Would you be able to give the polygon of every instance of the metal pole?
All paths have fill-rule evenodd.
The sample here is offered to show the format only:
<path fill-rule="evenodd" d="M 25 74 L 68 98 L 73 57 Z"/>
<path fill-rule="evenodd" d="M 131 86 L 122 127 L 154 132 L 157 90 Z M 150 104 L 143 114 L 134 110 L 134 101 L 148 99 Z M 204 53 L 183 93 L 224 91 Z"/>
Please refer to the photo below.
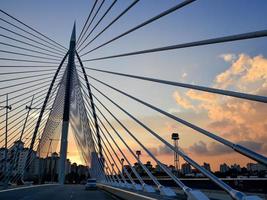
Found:
<path fill-rule="evenodd" d="M 34 94 L 32 97 L 32 99 L 30 105 L 31 106 L 27 106 L 26 104 L 26 109 L 28 109 L 28 110 L 24 124 L 22 130 L 20 137 L 20 139 L 19 139 L 21 142 L 25 129 L 28 119 L 30 112 L 32 108 L 31 107 L 33 103 L 34 98 Z"/>
<path fill-rule="evenodd" d="M 180 168 L 179 159 L 179 155 L 175 150 L 174 153 L 174 166 L 176 171 L 176 175 L 179 175 Z M 179 134 L 177 133 L 172 133 L 172 141 L 173 139 L 175 149 L 177 149 L 178 151 L 179 146 L 178 148 Z"/>
<path fill-rule="evenodd" d="M 42 180 L 42 175 L 40 175 L 44 172 L 42 168 L 43 167 L 43 163 L 42 162 L 40 152 L 41 154 L 40 148 L 38 147 L 39 161 L 38 170 L 39 174 L 38 175 L 38 183 L 41 184 Z M 37 139 L 39 140 L 39 142 L 38 146 L 39 146 L 41 140 L 41 138 Z"/>
<path fill-rule="evenodd" d="M 124 172 L 124 158 L 121 158 L 121 171 L 123 175 Z"/>
<path fill-rule="evenodd" d="M 5 162 L 4 169 L 4 173 L 7 173 L 7 165 L 8 149 L 8 145 L 7 147 L 8 139 L 8 111 L 12 109 L 12 107 L 8 105 L 8 94 L 6 94 L 6 106 L 4 107 L 6 110 L 6 120 L 5 135 Z M 8 186 L 8 182 L 6 182 L 5 185 L 6 188 Z"/>
<path fill-rule="evenodd" d="M 65 92 L 64 107 L 63 119 L 62 130 L 61 140 L 60 153 L 60 160 L 59 167 L 60 165 L 59 176 L 59 182 L 60 184 L 64 184 L 65 180 L 65 169 L 67 154 L 67 147 L 68 143 L 67 141 L 68 137 L 69 119 L 69 115 L 71 99 L 71 86 L 73 71 L 74 66 L 75 68 L 75 61 L 74 63 L 76 40 L 76 36 L 75 23 L 74 25 L 71 37 L 69 49 L 69 53 L 67 69 Z"/>
<path fill-rule="evenodd" d="M 136 154 L 138 158 L 138 160 L 140 160 L 141 150 L 137 150 L 136 153 Z"/>

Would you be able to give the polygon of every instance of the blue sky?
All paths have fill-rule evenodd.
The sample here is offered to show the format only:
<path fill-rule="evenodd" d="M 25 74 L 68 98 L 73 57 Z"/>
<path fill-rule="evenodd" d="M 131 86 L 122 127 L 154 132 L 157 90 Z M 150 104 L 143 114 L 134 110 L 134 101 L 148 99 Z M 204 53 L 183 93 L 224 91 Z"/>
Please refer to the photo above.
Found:
<path fill-rule="evenodd" d="M 263 0 L 215 0 L 199 0 L 181 9 L 98 50 L 82 58 L 87 59 L 138 50 L 199 40 L 228 35 L 266 29 L 267 9 L 267 1 Z M 85 66 L 165 79 L 208 86 L 213 86 L 215 77 L 229 68 L 229 64 L 222 59 L 220 55 L 229 53 L 237 55 L 243 53 L 252 57 L 260 54 L 267 58 L 266 38 L 257 39 L 183 49 L 157 53 L 90 62 L 86 62 Z M 44 1 L 30 0 L 23 1 L 19 0 L 1 0 L 1 8 L 11 14 L 37 29 L 41 32 L 68 47 L 69 40 L 73 24 L 76 19 L 78 35 L 87 17 L 93 2 L 92 0 L 81 0 L 77 1 L 65 0 L 48 0 Z M 174 101 L 173 94 L 178 89 L 182 93 L 187 90 L 161 85 L 103 74 L 87 70 L 87 72 L 94 76 L 158 106 L 166 111 L 178 110 L 188 117 L 192 116 Z M 136 6 L 86 49 L 89 50 L 165 10 L 182 1 L 166 0 L 142 0 Z M 130 111 L 140 117 L 159 116 L 154 112 L 145 108 L 107 89 L 92 81 L 97 86 L 107 93 Z M 119 0 L 115 6 L 92 35 L 96 34 L 133 1 Z M 95 23 L 111 3 L 111 0 L 107 0 L 98 16 L 93 24 Z M 113 108 L 111 109 L 124 119 L 128 119 Z M 237 89 L 233 84 L 230 89 Z M 108 105 L 108 101 L 102 100 Z"/>
<path fill-rule="evenodd" d="M 257 30 L 261 30 L 267 27 L 265 21 L 266 16 L 267 2 L 263 0 L 250 1 L 248 0 L 219 0 L 217 1 L 207 0 L 195 2 L 121 39 L 102 48 L 87 56 L 86 58 L 90 58 L 102 56 L 148 48 L 180 43 L 190 41 Z M 144 55 L 86 63 L 86 65 L 93 67 L 105 68 L 113 70 L 177 80 L 181 79 L 183 72 L 188 74 L 186 81 L 209 85 L 213 78 L 217 73 L 221 72 L 227 67 L 222 60 L 218 58 L 218 55 L 226 53 L 247 53 L 253 55 L 262 54 L 266 54 L 266 49 L 264 45 L 265 39 L 255 39 L 246 41 L 236 42 L 225 44 L 211 45 L 207 47 L 199 47 L 156 53 L 148 55 Z M 29 0 L 25 1 L 13 0 L 3 0 L 0 7 L 49 36 L 67 47 L 73 23 L 76 19 L 78 34 L 94 1 L 85 0 L 75 1 L 65 1 L 61 0 L 53 1 L 41 1 Z M 162 11 L 163 11 L 181 1 L 174 1 L 156 0 L 158 1 L 147 0 L 139 3 L 98 40 L 96 40 L 88 50 L 100 44 Z M 119 1 L 101 25 L 96 29 L 95 34 L 129 4 L 132 1 Z M 107 0 L 98 18 L 111 2 Z"/>

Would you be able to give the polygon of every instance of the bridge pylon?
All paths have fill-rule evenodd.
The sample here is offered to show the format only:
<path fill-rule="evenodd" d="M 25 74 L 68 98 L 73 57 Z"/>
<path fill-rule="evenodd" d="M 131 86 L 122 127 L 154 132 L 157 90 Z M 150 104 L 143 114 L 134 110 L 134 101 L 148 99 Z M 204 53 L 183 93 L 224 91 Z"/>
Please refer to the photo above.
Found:
<path fill-rule="evenodd" d="M 74 24 L 70 41 L 68 59 L 68 63 L 66 69 L 66 79 L 65 92 L 64 105 L 63 116 L 62 129 L 60 147 L 60 153 L 59 174 L 59 182 L 60 184 L 64 184 L 65 180 L 65 172 L 67 155 L 68 137 L 69 123 L 70 111 L 71 95 L 72 89 L 71 84 L 73 73 L 73 71 L 75 67 L 75 56 L 76 36 L 76 26 L 74 22 Z"/>

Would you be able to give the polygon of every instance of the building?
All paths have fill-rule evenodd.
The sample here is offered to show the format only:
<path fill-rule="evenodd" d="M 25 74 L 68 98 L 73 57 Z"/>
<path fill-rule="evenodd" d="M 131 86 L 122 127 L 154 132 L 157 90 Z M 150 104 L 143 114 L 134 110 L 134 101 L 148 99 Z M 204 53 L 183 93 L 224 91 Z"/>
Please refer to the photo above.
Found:
<path fill-rule="evenodd" d="M 72 165 L 71 163 L 71 172 L 77 173 L 78 169 L 77 163 L 73 163 Z"/>
<path fill-rule="evenodd" d="M 2 148 L 4 147 L 0 148 L 0 161 L 1 161 L 5 158 L 5 154 L 6 148 Z"/>
<path fill-rule="evenodd" d="M 126 170 L 130 173 L 132 173 L 131 166 L 129 165 L 125 165 L 123 166 L 124 170 L 123 173 L 125 176 L 125 170 Z"/>
<path fill-rule="evenodd" d="M 247 170 L 251 172 L 254 172 L 267 171 L 267 167 L 261 164 L 257 163 L 248 163 L 247 166 Z"/>
<path fill-rule="evenodd" d="M 23 141 L 17 141 L 7 150 L 4 148 L 0 148 L 0 182 L 2 177 L 9 176 L 10 178 L 15 176 L 24 180 L 31 181 L 51 181 L 55 182 L 58 180 L 59 168 L 59 155 L 55 152 L 51 154 L 51 156 L 44 158 L 37 157 L 37 155 L 35 151 L 32 152 L 30 160 L 30 165 L 26 166 L 27 159 L 29 152 L 29 148 L 25 148 Z M 68 158 L 67 161 L 65 175 L 69 174 L 73 171 L 78 175 L 84 179 L 88 176 L 88 167 L 81 165 L 77 166 L 76 162 L 72 164 Z M 5 163 L 5 152 L 7 152 L 7 163 Z M 28 167 L 27 172 L 24 170 Z"/>
<path fill-rule="evenodd" d="M 19 141 L 15 141 L 13 145 L 7 150 L 3 148 L 0 149 L 0 173 L 4 173 L 6 176 L 15 177 L 23 177 L 28 176 L 26 177 L 33 175 L 34 173 L 37 174 L 36 167 L 36 161 L 35 163 L 36 156 L 36 152 L 34 151 L 32 152 L 30 160 L 31 162 L 28 167 L 26 164 L 29 152 L 29 148 L 24 148 L 24 144 L 22 141 L 18 140 Z M 24 173 L 27 166 L 29 170 L 27 174 L 27 175 Z M 5 161 L 5 153 L 7 151 L 7 164 Z"/>
<path fill-rule="evenodd" d="M 232 165 L 231 166 L 231 170 L 235 170 L 237 172 L 241 172 L 241 168 L 240 165 L 236 164 Z"/>
<path fill-rule="evenodd" d="M 66 162 L 68 163 L 66 163 L 65 174 L 69 174 L 71 171 L 71 163 L 69 159 L 68 158 Z"/>
<path fill-rule="evenodd" d="M 148 170 L 152 171 L 153 167 L 150 161 L 146 161 L 148 162 L 144 165 L 146 166 Z"/>
<path fill-rule="evenodd" d="M 226 163 L 224 163 L 220 165 L 220 171 L 221 173 L 225 173 L 229 171 L 230 168 L 229 167 Z"/>
<path fill-rule="evenodd" d="M 192 173 L 192 169 L 190 164 L 186 163 L 183 163 L 181 168 L 181 172 L 184 174 L 191 174 Z"/>
<path fill-rule="evenodd" d="M 0 172 L 3 173 L 5 169 L 5 156 L 6 148 L 0 148 Z"/>
<path fill-rule="evenodd" d="M 55 152 L 51 154 L 51 160 L 52 158 L 51 162 L 52 161 L 51 165 L 53 166 L 51 166 L 52 170 L 53 176 L 57 174 L 58 176 L 59 172 L 59 158 L 60 160 L 58 153 Z"/>
<path fill-rule="evenodd" d="M 86 175 L 84 176 L 88 176 L 88 167 L 83 165 L 78 165 L 77 168 L 77 172 L 79 176 Z"/>
<path fill-rule="evenodd" d="M 155 172 L 158 173 L 163 173 L 164 171 L 159 165 L 155 165 Z M 167 167 L 166 164 L 165 166 Z"/>
<path fill-rule="evenodd" d="M 142 174 L 144 172 L 142 167 L 141 166 L 137 161 L 135 164 L 134 162 L 134 167 L 136 171 L 140 174 Z"/>
<path fill-rule="evenodd" d="M 211 171 L 211 168 L 209 163 L 205 163 L 205 161 L 202 167 L 209 171 Z"/>
<path fill-rule="evenodd" d="M 59 172 L 59 158 L 60 160 L 58 153 L 54 152 L 55 153 L 52 153 L 50 157 L 44 158 L 44 167 L 41 168 L 44 168 L 44 173 L 47 178 L 46 179 L 46 180 L 53 181 L 57 181 L 57 179 Z"/>
<path fill-rule="evenodd" d="M 19 157 L 17 165 L 16 164 L 14 170 L 18 170 L 15 173 L 23 174 L 26 166 L 27 156 L 28 158 L 29 149 L 27 148 L 23 148 L 21 152 L 19 153 Z M 33 152 L 33 154 L 31 156 L 30 161 L 33 161 L 34 160 L 36 156 L 35 152 Z M 33 165 L 29 165 L 30 173 L 32 173 L 32 168 L 31 166 Z M 32 164 L 32 162 L 30 163 Z"/>
<path fill-rule="evenodd" d="M 175 172 L 177 172 L 175 166 L 171 165 L 168 166 L 168 167 L 170 171 L 177 173 Z"/>

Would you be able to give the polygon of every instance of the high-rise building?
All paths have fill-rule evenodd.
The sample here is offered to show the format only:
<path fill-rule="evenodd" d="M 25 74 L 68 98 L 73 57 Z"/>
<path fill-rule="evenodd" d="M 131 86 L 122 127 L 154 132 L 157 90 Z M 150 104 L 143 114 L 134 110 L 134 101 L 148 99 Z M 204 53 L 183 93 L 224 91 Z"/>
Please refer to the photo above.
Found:
<path fill-rule="evenodd" d="M 88 174 L 88 168 L 86 166 L 82 165 L 78 165 L 77 170 L 77 172 L 79 176 L 83 175 L 87 176 Z"/>
<path fill-rule="evenodd" d="M 190 164 L 186 163 L 183 163 L 181 169 L 182 173 L 184 174 L 188 174 L 192 173 L 192 169 Z"/>
<path fill-rule="evenodd" d="M 18 140 L 19 141 L 15 141 L 13 145 L 8 151 L 8 159 L 9 163 L 8 164 L 10 172 L 9 170 L 10 175 L 14 175 L 19 174 L 23 175 L 24 173 L 25 167 L 27 167 L 29 166 L 26 166 L 26 162 L 29 151 L 29 149 L 28 148 L 24 148 L 24 144 L 22 141 Z M 36 157 L 36 153 L 34 152 L 30 155 L 32 156 L 30 160 L 33 161 L 34 161 Z M 31 162 L 30 167 L 29 165 L 30 172 L 28 173 L 33 173 L 33 171 L 32 167 L 34 163 L 35 162 Z"/>
<path fill-rule="evenodd" d="M 69 159 L 67 159 L 67 161 L 66 166 L 65 171 L 66 169 L 65 174 L 69 174 L 71 171 L 71 163 Z"/>
<path fill-rule="evenodd" d="M 144 173 L 143 172 L 143 169 L 139 163 L 137 161 L 135 164 L 134 162 L 134 167 L 136 171 L 140 174 Z"/>
<path fill-rule="evenodd" d="M 247 170 L 252 172 L 267 171 L 267 167 L 261 164 L 257 163 L 248 163 L 247 166 Z"/>
<path fill-rule="evenodd" d="M 4 171 L 5 167 L 5 156 L 6 148 L 0 148 L 0 172 L 2 173 Z"/>
<path fill-rule="evenodd" d="M 204 162 L 203 167 L 204 168 L 209 171 L 211 171 L 211 168 L 209 163 Z"/>
<path fill-rule="evenodd" d="M 224 163 L 220 165 L 220 171 L 221 173 L 225 173 L 229 171 L 230 168 L 229 167 L 226 163 Z"/>
<path fill-rule="evenodd" d="M 153 167 L 150 161 L 146 161 L 148 162 L 144 165 L 148 168 L 146 169 L 149 169 L 151 171 Z"/>
<path fill-rule="evenodd" d="M 236 172 L 241 172 L 241 168 L 240 165 L 236 164 L 232 164 L 234 165 L 231 165 L 231 169 L 238 171 Z"/>

